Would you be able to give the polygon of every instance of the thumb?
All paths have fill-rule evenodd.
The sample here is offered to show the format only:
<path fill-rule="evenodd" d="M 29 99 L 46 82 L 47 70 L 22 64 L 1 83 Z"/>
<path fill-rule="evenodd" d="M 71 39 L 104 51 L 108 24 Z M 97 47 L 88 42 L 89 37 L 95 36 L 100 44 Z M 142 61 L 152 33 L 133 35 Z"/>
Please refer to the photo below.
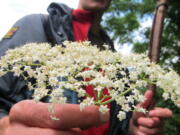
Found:
<path fill-rule="evenodd" d="M 141 107 L 147 109 L 149 109 L 152 105 L 154 103 L 153 99 L 154 93 L 152 90 L 147 90 L 144 95 L 145 99 L 145 101 L 141 103 L 140 103 L 136 106 Z M 145 116 L 144 115 L 143 113 L 139 112 L 134 112 L 132 117 L 134 124 L 138 124 L 136 123 L 138 118 L 141 117 Z"/>
<path fill-rule="evenodd" d="M 145 99 L 145 101 L 137 105 L 140 107 L 147 109 L 153 104 L 153 100 L 154 92 L 151 90 L 147 90 L 144 95 Z"/>

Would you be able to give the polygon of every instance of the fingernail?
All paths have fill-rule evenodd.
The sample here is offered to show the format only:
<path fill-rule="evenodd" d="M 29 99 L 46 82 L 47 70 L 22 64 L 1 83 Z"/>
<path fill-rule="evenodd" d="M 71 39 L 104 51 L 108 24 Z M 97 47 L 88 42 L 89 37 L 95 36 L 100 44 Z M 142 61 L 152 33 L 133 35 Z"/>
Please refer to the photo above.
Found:
<path fill-rule="evenodd" d="M 110 115 L 109 112 L 105 113 L 101 113 L 100 111 L 100 119 L 102 123 L 108 122 L 109 120 Z"/>

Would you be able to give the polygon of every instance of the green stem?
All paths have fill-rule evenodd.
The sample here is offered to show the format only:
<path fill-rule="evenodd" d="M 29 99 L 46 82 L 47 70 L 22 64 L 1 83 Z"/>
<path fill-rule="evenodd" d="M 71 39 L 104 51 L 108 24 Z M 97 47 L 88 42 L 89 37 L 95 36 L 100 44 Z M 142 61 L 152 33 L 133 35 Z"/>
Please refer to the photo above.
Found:
<path fill-rule="evenodd" d="M 101 105 L 105 105 L 115 100 L 111 98 L 111 99 L 108 100 L 102 103 L 101 104 Z"/>
<path fill-rule="evenodd" d="M 123 96 L 133 90 L 129 88 L 127 90 L 120 94 L 120 96 Z"/>
<path fill-rule="evenodd" d="M 131 91 L 133 90 L 129 88 L 130 89 L 128 89 L 119 95 L 120 96 L 122 96 L 130 92 Z M 107 104 L 113 101 L 115 100 L 111 98 L 111 99 L 108 100 L 100 104 L 103 105 Z"/>
<path fill-rule="evenodd" d="M 105 98 L 110 98 L 112 96 L 108 96 L 107 95 L 103 96 L 104 97 L 100 100 L 98 100 L 94 103 L 97 105 L 101 105 L 103 102 L 103 100 L 107 99 Z"/>
<path fill-rule="evenodd" d="M 36 64 L 34 63 L 22 62 L 18 62 L 17 64 L 25 65 L 30 66 L 41 66 L 45 64 L 43 63 Z"/>
<path fill-rule="evenodd" d="M 98 99 L 99 101 L 102 96 L 102 91 L 98 91 L 97 97 L 97 101 Z"/>
<path fill-rule="evenodd" d="M 151 81 L 150 79 L 144 78 L 142 79 L 144 80 L 150 84 L 156 84 L 156 83 Z"/>

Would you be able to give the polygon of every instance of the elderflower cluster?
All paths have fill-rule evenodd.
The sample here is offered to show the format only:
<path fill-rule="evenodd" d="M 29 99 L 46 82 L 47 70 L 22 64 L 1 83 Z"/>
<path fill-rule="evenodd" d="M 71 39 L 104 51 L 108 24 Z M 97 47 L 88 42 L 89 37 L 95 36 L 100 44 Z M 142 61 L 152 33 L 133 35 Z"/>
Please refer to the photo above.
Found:
<path fill-rule="evenodd" d="M 58 45 L 52 47 L 46 43 L 37 44 L 35 43 L 27 44 L 23 46 L 7 51 L 5 55 L 0 58 L 0 76 L 4 75 L 8 72 L 14 72 L 14 76 L 21 76 L 25 79 L 30 90 L 34 90 L 33 98 L 37 101 L 41 100 L 43 97 L 50 96 L 50 102 L 62 104 L 66 103 L 68 100 L 64 95 L 65 90 L 70 90 L 75 91 L 80 99 L 80 108 L 81 110 L 90 105 L 99 105 L 100 110 L 103 114 L 109 110 L 106 104 L 114 101 L 122 107 L 117 117 L 121 120 L 126 119 L 126 112 L 133 111 L 140 111 L 145 113 L 147 111 L 142 108 L 136 108 L 135 103 L 138 102 L 143 102 L 145 99 L 140 89 L 147 87 L 147 84 L 155 84 L 164 90 L 163 96 L 165 100 L 170 99 L 178 106 L 180 106 L 180 77 L 174 70 L 166 71 L 159 66 L 153 63 L 144 55 L 133 54 L 129 56 L 124 56 L 117 52 L 112 52 L 109 50 L 100 51 L 97 47 L 93 46 L 88 42 L 82 42 L 80 43 L 67 41 L 63 43 L 65 47 Z M 93 89 L 94 97 L 91 96 L 86 92 L 85 87 L 91 85 Z M 103 94 L 106 89 L 109 94 Z"/>

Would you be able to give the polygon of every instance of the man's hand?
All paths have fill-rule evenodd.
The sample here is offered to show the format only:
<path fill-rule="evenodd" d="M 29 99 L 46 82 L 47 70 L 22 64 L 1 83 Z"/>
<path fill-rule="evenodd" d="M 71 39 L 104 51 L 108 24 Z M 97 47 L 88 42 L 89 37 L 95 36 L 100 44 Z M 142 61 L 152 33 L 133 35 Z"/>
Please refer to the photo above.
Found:
<path fill-rule="evenodd" d="M 164 119 L 172 117 L 172 111 L 168 109 L 164 108 L 155 108 L 151 110 L 150 110 L 148 114 L 147 115 L 137 112 L 133 113 L 133 115 L 130 121 L 130 123 L 129 130 L 132 135 L 163 135 L 164 123 Z M 147 91 L 146 92 L 144 96 L 146 97 L 146 98 L 145 102 L 139 104 L 138 106 L 148 109 L 153 103 L 153 92 L 149 90 Z"/>
<path fill-rule="evenodd" d="M 53 120 L 50 118 L 50 114 L 48 111 L 49 104 L 47 103 L 35 103 L 34 101 L 26 100 L 18 103 L 13 106 L 10 112 L 9 117 L 4 118 L 0 120 L 0 124 L 4 123 L 8 123 L 1 128 L 0 127 L 0 131 L 1 135 L 81 135 L 81 129 L 85 129 L 90 127 L 93 126 L 100 125 L 109 120 L 109 114 L 104 114 L 100 113 L 98 107 L 96 106 L 91 106 L 86 108 L 82 111 L 80 111 L 79 105 L 73 104 L 69 104 L 55 105 L 55 111 L 54 116 L 60 119 L 61 120 Z"/>

